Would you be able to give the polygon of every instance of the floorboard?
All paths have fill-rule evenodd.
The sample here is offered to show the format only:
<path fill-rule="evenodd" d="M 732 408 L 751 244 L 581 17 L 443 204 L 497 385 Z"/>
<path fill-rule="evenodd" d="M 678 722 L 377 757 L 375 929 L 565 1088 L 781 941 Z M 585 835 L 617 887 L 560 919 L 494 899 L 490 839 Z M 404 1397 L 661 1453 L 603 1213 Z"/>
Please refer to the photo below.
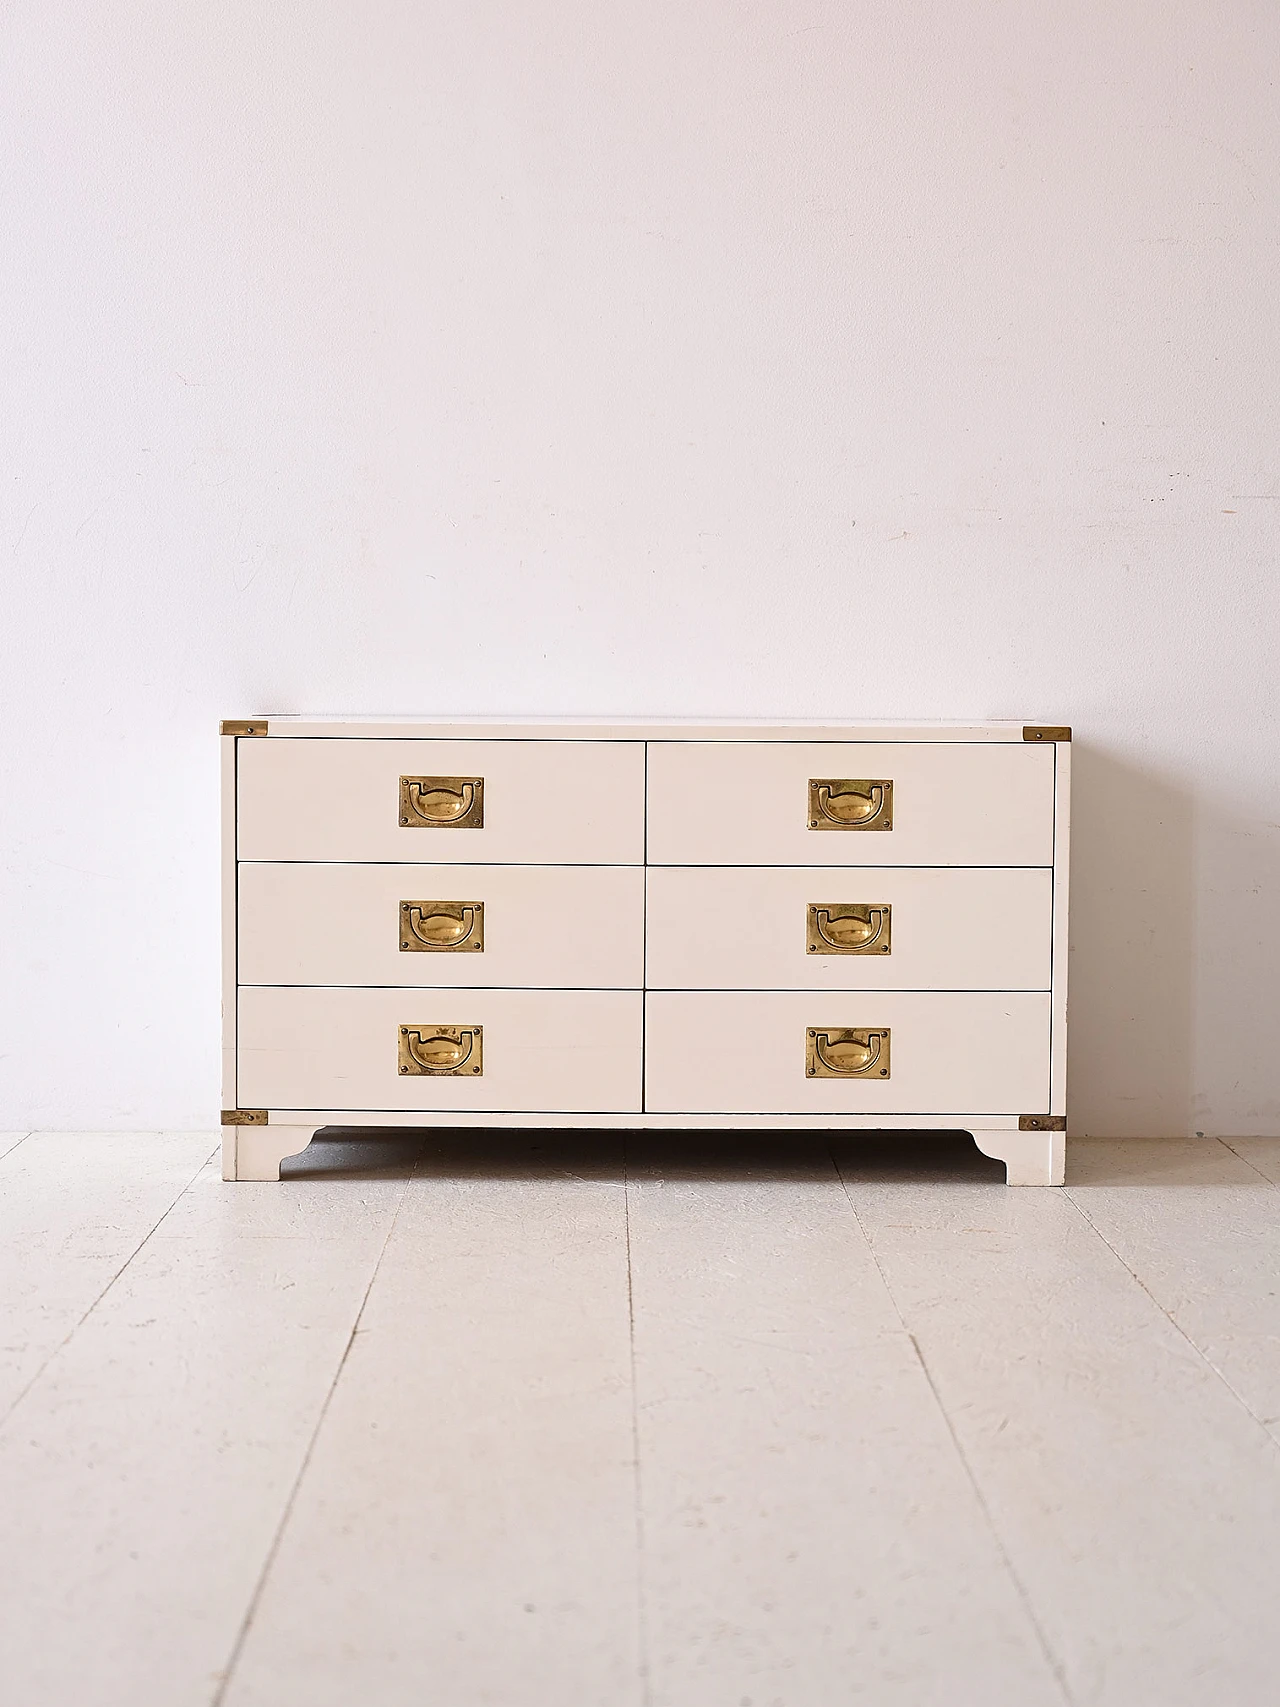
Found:
<path fill-rule="evenodd" d="M 0 1504 L 6 1541 L 0 1552 L 0 1639 L 7 1698 L 26 1707 L 206 1706 L 215 1696 L 387 1235 L 406 1180 L 394 1177 L 227 1186 L 212 1164 L 203 1172 L 41 1375 L 0 1433 Z M 122 1179 L 138 1172 L 138 1153 L 117 1145 Z"/>
<path fill-rule="evenodd" d="M 1262 1426 L 1270 1429 L 1280 1446 L 1280 1193 L 1255 1167 L 1218 1141 L 1191 1138 L 1182 1140 L 1077 1141 L 1072 1147 L 1071 1199 L 1129 1270 Z"/>
<path fill-rule="evenodd" d="M 749 1156 L 751 1142 L 684 1139 L 661 1155 L 641 1145 L 630 1189 L 646 1617 L 653 1707 L 864 1701 L 883 1707 L 985 1707 L 992 1702 L 1061 1703 L 1063 1696 L 824 1143 L 799 1135 Z"/>
<path fill-rule="evenodd" d="M 841 1159 L 850 1193 L 905 1321 L 915 1338 L 992 1520 L 1063 1672 L 1072 1701 L 1094 1707 L 1261 1707 L 1274 1702 L 1280 1649 L 1274 1585 L 1280 1580 L 1280 1454 L 1264 1432 L 1062 1190 L 1011 1190 L 958 1178 L 950 1185 L 905 1166 L 887 1177 L 884 1159 L 847 1153 Z M 1234 1236 L 1231 1218 L 1220 1219 L 1221 1190 L 1201 1188 L 1201 1212 L 1229 1246 Z M 1150 1198 L 1162 1189 L 1150 1183 L 1132 1187 Z"/>
<path fill-rule="evenodd" d="M 20 1707 L 350 1707 L 845 1707 L 1273 1707 L 1280 1668 L 1280 1450 L 1274 1437 L 1280 1374 L 1276 1236 L 1280 1141 L 1074 1141 L 1066 1190 L 1012 1190 L 966 1138 L 765 1136 L 404 1134 L 314 1144 L 278 1184 L 224 1185 L 212 1164 L 190 1181 L 208 1136 L 31 1137 L 0 1159 L 0 1254 L 10 1365 L 28 1384 L 0 1431 L 0 1678 Z"/>
<path fill-rule="evenodd" d="M 216 1146 L 212 1133 L 181 1134 L 49 1133 L 15 1143 L 0 1159 L 0 1422 L 195 1177 Z"/>
<path fill-rule="evenodd" d="M 276 1707 L 290 1699 L 318 1707 L 502 1704 L 546 1703 L 550 1707 L 621 1707 L 640 1702 L 634 1476 L 624 1192 L 616 1137 L 549 1133 L 539 1137 L 445 1136 L 428 1144 L 404 1204 L 226 1696 L 227 1707 Z"/>
<path fill-rule="evenodd" d="M 1280 1138 L 1264 1137 L 1245 1137 L 1219 1140 L 1272 1183 L 1280 1186 Z"/>

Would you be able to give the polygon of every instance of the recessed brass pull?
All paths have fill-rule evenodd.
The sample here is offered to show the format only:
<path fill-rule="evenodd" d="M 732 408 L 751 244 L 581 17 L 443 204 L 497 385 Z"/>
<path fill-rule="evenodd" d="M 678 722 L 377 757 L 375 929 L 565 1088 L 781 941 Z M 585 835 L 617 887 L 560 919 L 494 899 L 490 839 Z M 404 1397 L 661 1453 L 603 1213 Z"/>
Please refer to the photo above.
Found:
<path fill-rule="evenodd" d="M 812 954 L 887 954 L 891 952 L 891 907 L 887 905 L 853 904 L 823 904 L 809 903 L 807 909 L 807 951 Z"/>
<path fill-rule="evenodd" d="M 400 951 L 451 952 L 482 952 L 484 948 L 484 902 L 427 901 L 401 901 L 399 905 Z"/>
<path fill-rule="evenodd" d="M 399 780 L 399 823 L 405 827 L 482 828 L 484 820 L 484 779 L 440 776 L 401 776 Z"/>
<path fill-rule="evenodd" d="M 399 1052 L 399 1071 L 400 1075 L 439 1076 L 478 1075 L 482 1073 L 482 1026 L 415 1026 L 403 1025 L 398 1028 Z"/>
<path fill-rule="evenodd" d="M 806 1076 L 825 1078 L 850 1078 L 854 1077 L 884 1079 L 890 1077 L 890 1032 L 887 1028 L 865 1029 L 810 1029 L 806 1037 Z"/>
<path fill-rule="evenodd" d="M 820 830 L 892 830 L 892 779 L 833 779 L 810 779 L 808 785 L 809 828 Z"/>

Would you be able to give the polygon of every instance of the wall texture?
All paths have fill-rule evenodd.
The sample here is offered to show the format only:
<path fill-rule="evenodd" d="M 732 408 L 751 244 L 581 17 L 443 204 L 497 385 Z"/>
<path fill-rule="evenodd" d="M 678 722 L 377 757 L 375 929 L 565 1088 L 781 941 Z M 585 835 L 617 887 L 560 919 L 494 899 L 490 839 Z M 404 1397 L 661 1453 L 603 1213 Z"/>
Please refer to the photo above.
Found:
<path fill-rule="evenodd" d="M 216 718 L 271 711 L 1022 717 L 1071 722 L 1077 731 L 1072 1124 L 1091 1133 L 1280 1131 L 1280 798 L 1275 691 L 1280 503 L 1280 147 L 1276 119 L 1280 10 L 1272 0 L 705 0 L 17 0 L 4 8 L 0 132 L 3 1013 L 0 1017 L 0 1126 L 212 1125 L 217 1111 Z"/>

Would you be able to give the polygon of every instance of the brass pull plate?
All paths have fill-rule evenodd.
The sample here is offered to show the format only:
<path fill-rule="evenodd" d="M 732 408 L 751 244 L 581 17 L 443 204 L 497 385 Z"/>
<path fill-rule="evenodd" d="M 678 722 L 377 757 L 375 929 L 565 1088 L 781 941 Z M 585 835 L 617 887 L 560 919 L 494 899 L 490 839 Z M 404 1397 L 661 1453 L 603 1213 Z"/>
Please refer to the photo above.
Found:
<path fill-rule="evenodd" d="M 808 784 L 808 828 L 816 830 L 892 830 L 893 783 L 891 779 L 810 778 Z"/>
<path fill-rule="evenodd" d="M 400 776 L 399 781 L 399 822 L 402 827 L 483 828 L 484 820 L 484 779 L 449 776 Z"/>
<path fill-rule="evenodd" d="M 399 905 L 399 947 L 401 952 L 484 952 L 484 902 L 427 901 L 402 901 Z"/>
<path fill-rule="evenodd" d="M 890 1032 L 888 1028 L 822 1029 L 809 1028 L 806 1035 L 806 1075 L 819 1078 L 862 1078 L 887 1079 L 890 1075 Z"/>
<path fill-rule="evenodd" d="M 398 1029 L 398 1066 L 400 1075 L 437 1076 L 469 1076 L 482 1074 L 482 1026 L 402 1025 Z"/>
<path fill-rule="evenodd" d="M 891 952 L 891 907 L 886 904 L 865 904 L 809 903 L 807 909 L 807 952 L 811 954 L 887 954 Z"/>

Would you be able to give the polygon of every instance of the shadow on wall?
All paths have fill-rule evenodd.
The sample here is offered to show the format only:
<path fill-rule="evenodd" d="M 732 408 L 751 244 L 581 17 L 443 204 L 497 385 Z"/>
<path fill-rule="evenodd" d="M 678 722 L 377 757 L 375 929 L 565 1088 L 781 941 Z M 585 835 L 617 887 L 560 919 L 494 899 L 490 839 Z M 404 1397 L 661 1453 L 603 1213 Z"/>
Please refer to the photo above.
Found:
<path fill-rule="evenodd" d="M 1068 1098 L 1070 1131 L 1109 1136 L 1192 1133 L 1197 1123 L 1193 1118 L 1196 922 L 1192 795 L 1188 791 L 1084 743 L 1073 746 L 1071 943 L 1070 948 Z"/>
<path fill-rule="evenodd" d="M 1193 1129 L 1220 1136 L 1274 1136 L 1280 1133 L 1280 1058 L 1275 1019 L 1280 1002 L 1280 825 L 1273 776 L 1271 801 L 1251 795 L 1247 813 L 1226 786 L 1206 789 L 1197 802 L 1195 881 L 1197 911 L 1191 1036 L 1192 1086 L 1189 1120 Z"/>
<path fill-rule="evenodd" d="M 1250 817 L 1236 800 L 1197 797 L 1183 784 L 1083 742 L 1073 745 L 1072 911 L 1070 972 L 1069 1127 L 1076 1136 L 1248 1136 L 1280 1133 L 1280 1054 L 1271 1017 L 1280 1003 L 1280 830 L 1256 804 Z"/>

